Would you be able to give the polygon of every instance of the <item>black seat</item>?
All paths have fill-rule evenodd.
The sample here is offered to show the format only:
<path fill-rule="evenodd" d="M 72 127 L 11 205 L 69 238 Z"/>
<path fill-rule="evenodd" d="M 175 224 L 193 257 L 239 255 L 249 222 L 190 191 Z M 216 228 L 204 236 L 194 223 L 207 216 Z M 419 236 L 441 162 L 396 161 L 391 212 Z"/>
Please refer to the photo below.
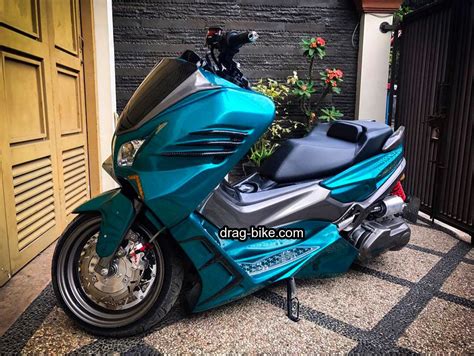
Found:
<path fill-rule="evenodd" d="M 273 155 L 263 162 L 259 174 L 279 183 L 284 183 L 323 178 L 336 174 L 356 163 L 364 160 L 381 152 L 383 145 L 393 132 L 390 127 L 382 123 L 367 121 L 357 121 L 342 120 L 329 124 L 319 124 L 304 138 L 287 140 L 275 151 Z"/>

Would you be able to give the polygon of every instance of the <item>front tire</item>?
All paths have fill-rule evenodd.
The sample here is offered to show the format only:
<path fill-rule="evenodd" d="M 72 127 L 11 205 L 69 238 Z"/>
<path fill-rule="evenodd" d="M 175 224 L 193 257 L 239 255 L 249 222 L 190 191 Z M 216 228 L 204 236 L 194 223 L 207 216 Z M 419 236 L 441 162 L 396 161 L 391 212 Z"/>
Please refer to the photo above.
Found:
<path fill-rule="evenodd" d="M 111 265 L 109 276 L 101 276 L 93 270 L 98 258 L 95 252 L 95 245 L 100 228 L 101 216 L 82 213 L 72 221 L 60 238 L 55 249 L 52 265 L 52 284 L 59 303 L 68 316 L 75 320 L 83 329 L 95 335 L 115 337 L 131 336 L 145 332 L 161 321 L 175 304 L 181 289 L 183 278 L 183 268 L 181 260 L 169 236 L 161 236 L 148 245 L 153 233 L 146 225 L 139 222 L 133 225 L 121 247 L 121 255 L 117 254 Z M 140 243 L 148 248 L 142 253 L 130 254 L 129 250 Z"/>

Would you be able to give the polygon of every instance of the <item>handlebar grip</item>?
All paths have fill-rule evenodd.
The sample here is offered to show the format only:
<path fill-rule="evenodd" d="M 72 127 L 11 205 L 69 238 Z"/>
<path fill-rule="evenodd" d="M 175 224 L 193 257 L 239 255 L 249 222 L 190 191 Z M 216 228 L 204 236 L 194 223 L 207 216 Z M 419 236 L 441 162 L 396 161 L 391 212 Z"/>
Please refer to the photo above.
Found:
<path fill-rule="evenodd" d="M 229 33 L 227 38 L 227 42 L 230 47 L 239 48 L 245 44 L 254 42 L 257 40 L 258 36 L 257 32 L 253 31 L 248 31 L 250 32 L 241 32 L 243 33 L 231 32 Z"/>

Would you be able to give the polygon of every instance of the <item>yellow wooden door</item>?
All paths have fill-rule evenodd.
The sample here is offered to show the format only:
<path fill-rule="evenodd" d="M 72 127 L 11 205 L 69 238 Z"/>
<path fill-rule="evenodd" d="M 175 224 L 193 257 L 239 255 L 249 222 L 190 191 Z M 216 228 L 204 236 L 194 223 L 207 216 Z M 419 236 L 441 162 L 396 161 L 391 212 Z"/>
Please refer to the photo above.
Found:
<path fill-rule="evenodd" d="M 82 43 L 79 0 L 55 0 L 47 2 L 50 6 L 49 11 L 52 22 L 50 28 L 52 41 L 51 46 L 51 59 L 53 79 L 55 111 L 57 135 L 57 143 L 60 192 L 62 211 L 65 215 L 61 225 L 61 229 L 65 228 L 65 223 L 72 219 L 71 211 L 89 197 L 89 187 L 87 149 L 87 138 L 85 114 Z"/>
<path fill-rule="evenodd" d="M 87 151 L 82 67 L 80 12 L 78 0 L 0 0 L 0 108 L 1 166 L 3 189 L 2 205 L 5 215 L 3 224 L 0 210 L 0 231 L 5 230 L 7 236 L 1 235 L 0 239 L 8 239 L 10 273 L 14 273 L 58 237 L 68 221 L 72 208 L 88 197 L 89 189 L 86 151 Z M 4 250 L 6 243 L 1 241 L 0 249 Z"/>

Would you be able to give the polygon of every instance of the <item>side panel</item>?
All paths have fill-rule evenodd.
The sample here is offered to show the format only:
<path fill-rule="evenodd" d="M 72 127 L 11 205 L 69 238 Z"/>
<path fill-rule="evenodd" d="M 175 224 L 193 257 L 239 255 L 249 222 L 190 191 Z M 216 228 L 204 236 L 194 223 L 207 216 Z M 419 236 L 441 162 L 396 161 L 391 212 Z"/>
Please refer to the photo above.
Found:
<path fill-rule="evenodd" d="M 229 226 L 235 228 L 244 228 L 254 225 L 263 225 L 267 227 L 286 225 L 296 221 L 312 220 L 335 221 L 346 211 L 347 206 L 329 198 L 330 191 L 320 186 L 317 181 L 304 182 L 288 186 L 279 187 L 264 191 L 248 193 L 239 192 L 235 187 L 229 187 L 223 182 L 202 205 L 198 211 L 217 227 Z"/>
<path fill-rule="evenodd" d="M 335 176 L 320 182 L 321 186 L 331 190 L 331 197 L 343 203 L 354 202 L 361 202 L 367 199 L 371 196 L 385 183 L 403 159 L 403 146 L 399 147 L 389 152 L 380 154 L 359 163 Z"/>
<path fill-rule="evenodd" d="M 193 292 L 194 296 L 194 312 L 201 311 L 221 305 L 251 293 L 271 283 L 294 276 L 302 278 L 326 276 L 344 272 L 349 268 L 358 253 L 351 245 L 341 238 L 335 226 L 327 222 L 313 221 L 303 221 L 288 227 L 298 227 L 304 229 L 306 238 L 301 240 L 248 240 L 244 242 L 223 240 L 218 237 L 218 229 L 197 214 L 191 214 L 187 219 L 170 229 L 172 235 L 180 245 L 195 267 L 201 280 L 200 289 Z"/>
<path fill-rule="evenodd" d="M 266 97 L 248 90 L 230 87 L 200 92 L 189 96 L 137 130 L 116 137 L 114 158 L 121 144 L 132 139 L 148 137 L 131 168 L 115 167 L 115 173 L 119 177 L 139 176 L 139 183 L 136 179 L 128 179 L 138 192 L 140 183 L 146 205 L 155 213 L 166 226 L 172 226 L 187 217 L 218 184 L 239 160 L 244 156 L 251 146 L 263 133 L 274 118 L 274 103 Z"/>

